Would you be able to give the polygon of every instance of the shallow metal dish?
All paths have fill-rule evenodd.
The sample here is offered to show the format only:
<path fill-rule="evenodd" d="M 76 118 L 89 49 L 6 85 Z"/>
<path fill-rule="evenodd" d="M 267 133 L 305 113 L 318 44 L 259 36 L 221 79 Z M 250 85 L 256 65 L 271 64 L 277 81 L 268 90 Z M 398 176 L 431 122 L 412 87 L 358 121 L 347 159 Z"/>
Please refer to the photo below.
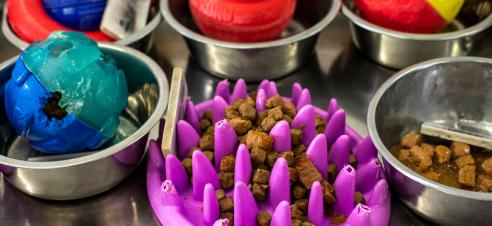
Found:
<path fill-rule="evenodd" d="M 144 28 L 126 38 L 117 41 L 114 43 L 118 44 L 132 47 L 139 50 L 143 52 L 149 52 L 153 44 L 153 32 L 158 26 L 162 22 L 162 17 L 157 8 L 153 10 L 151 10 L 153 17 Z M 10 27 L 7 17 L 7 8 L 5 3 L 3 9 L 2 22 L 1 26 L 3 35 L 8 41 L 21 50 L 25 49 L 29 44 L 18 37 Z"/>
<path fill-rule="evenodd" d="M 487 212 L 492 209 L 492 193 L 475 192 L 449 187 L 425 178 L 404 165 L 390 152 L 391 148 L 399 143 L 402 136 L 411 131 L 419 131 L 420 126 L 423 121 L 445 121 L 470 120 L 487 123 L 492 123 L 492 94 L 489 89 L 492 85 L 492 59 L 472 57 L 458 57 L 454 58 L 442 58 L 421 63 L 397 73 L 382 85 L 370 102 L 367 119 L 369 133 L 383 159 L 387 179 L 402 201 L 409 207 L 422 216 L 430 220 L 443 225 L 490 225 L 492 221 L 492 215 Z"/>
<path fill-rule="evenodd" d="M 286 30 L 280 39 L 268 42 L 254 43 L 242 43 L 228 42 L 210 38 L 201 34 L 193 21 L 187 1 L 177 0 L 162 0 L 160 6 L 162 14 L 171 27 L 183 36 L 194 59 L 205 70 L 219 77 L 233 79 L 243 78 L 249 81 L 258 81 L 264 79 L 272 79 L 284 76 L 294 71 L 306 63 L 314 50 L 318 35 L 337 15 L 341 6 L 341 0 L 308 0 L 298 1 L 293 21 Z"/>
<path fill-rule="evenodd" d="M 351 0 L 345 0 L 342 12 L 348 18 L 353 42 L 363 53 L 373 60 L 383 65 L 393 68 L 403 68 L 423 61 L 441 57 L 462 56 L 470 55 L 481 56 L 492 56 L 492 52 L 486 52 L 485 49 L 491 49 L 490 35 L 492 35 L 492 29 L 488 29 L 492 26 L 492 1 L 488 0 L 484 0 L 468 1 L 460 13 L 444 32 L 436 34 L 416 34 L 396 31 L 379 26 L 369 22 L 359 16 Z"/>
<path fill-rule="evenodd" d="M 119 183 L 131 173 L 142 160 L 145 155 L 149 133 L 160 121 L 167 105 L 169 87 L 164 73 L 154 61 L 144 54 L 131 48 L 119 45 L 101 43 L 99 44 L 103 51 L 115 59 L 119 68 L 125 72 L 129 91 L 128 106 L 120 118 L 120 125 L 113 141 L 98 151 L 68 155 L 46 156 L 30 148 L 26 140 L 17 136 L 6 118 L 3 100 L 3 86 L 10 77 L 17 56 L 0 65 L 0 129 L 0 170 L 11 184 L 26 193 L 33 196 L 46 199 L 65 200 L 84 198 L 107 190 Z"/>

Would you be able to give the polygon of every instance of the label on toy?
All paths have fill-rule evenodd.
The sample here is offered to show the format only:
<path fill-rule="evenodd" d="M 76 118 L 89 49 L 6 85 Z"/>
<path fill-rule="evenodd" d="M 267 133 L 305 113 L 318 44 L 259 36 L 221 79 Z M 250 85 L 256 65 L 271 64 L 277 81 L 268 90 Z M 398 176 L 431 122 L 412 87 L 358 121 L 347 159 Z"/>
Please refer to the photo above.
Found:
<path fill-rule="evenodd" d="M 116 39 L 123 39 L 145 27 L 147 20 L 149 12 L 151 0 L 108 0 L 107 4 L 100 27 L 101 31 L 110 36 Z"/>

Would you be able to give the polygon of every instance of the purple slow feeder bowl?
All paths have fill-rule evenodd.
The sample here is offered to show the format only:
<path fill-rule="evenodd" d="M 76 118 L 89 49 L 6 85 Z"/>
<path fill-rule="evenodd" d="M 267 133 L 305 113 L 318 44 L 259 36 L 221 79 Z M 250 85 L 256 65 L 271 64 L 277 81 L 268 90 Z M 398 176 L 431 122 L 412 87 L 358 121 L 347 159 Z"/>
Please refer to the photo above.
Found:
<path fill-rule="evenodd" d="M 219 219 L 220 212 L 215 190 L 220 187 L 217 170 L 222 157 L 236 153 L 234 188 L 225 192 L 234 199 L 234 225 L 239 226 L 257 225 L 256 216 L 259 211 L 266 210 L 272 214 L 271 226 L 291 226 L 289 177 L 287 162 L 282 158 L 277 159 L 272 169 L 269 185 L 268 199 L 261 203 L 257 203 L 247 186 L 253 172 L 247 147 L 243 144 L 239 145 L 238 139 L 230 124 L 224 118 L 225 107 L 237 98 L 247 98 L 246 82 L 238 80 L 231 95 L 228 81 L 224 80 L 217 85 L 215 97 L 211 100 L 195 105 L 189 99 L 186 103 L 185 119 L 177 123 L 177 156 L 169 155 L 164 158 L 157 142 L 151 141 L 149 148 L 149 160 L 147 168 L 147 184 L 148 196 L 155 215 L 161 224 L 167 226 L 179 225 L 183 226 L 228 225 L 228 219 Z M 347 215 L 347 220 L 341 225 L 362 226 L 383 226 L 388 224 L 390 213 L 390 192 L 380 164 L 377 158 L 377 150 L 369 138 L 362 139 L 355 131 L 345 124 L 345 112 L 339 108 L 335 99 L 331 100 L 327 111 L 312 106 L 310 93 L 296 82 L 292 88 L 292 97 L 283 99 L 293 103 L 297 109 L 297 114 L 290 125 L 284 121 L 278 122 L 272 129 L 270 133 L 274 140 L 273 149 L 278 152 L 291 150 L 290 127 L 295 128 L 304 125 L 302 143 L 308 147 L 306 154 L 318 169 L 325 169 L 329 163 L 335 163 L 338 173 L 334 183 L 336 202 L 333 207 L 337 213 Z M 192 159 L 193 177 L 191 183 L 185 170 L 178 157 L 186 156 L 186 150 L 197 146 L 200 137 L 199 120 L 206 110 L 211 110 L 215 124 L 214 139 L 215 167 L 202 152 L 194 151 Z M 314 182 L 309 193 L 307 220 L 316 225 L 332 225 L 324 212 L 321 183 Z M 267 99 L 278 94 L 275 83 L 265 80 L 259 85 L 256 103 L 257 111 L 263 111 Z M 315 120 L 316 114 L 328 122 L 324 133 L 316 135 Z M 362 192 L 367 204 L 354 206 L 354 194 L 356 190 Z M 351 151 L 358 163 L 356 170 L 348 164 Z M 321 174 L 326 178 L 326 169 Z M 330 146 L 332 151 L 328 152 Z"/>

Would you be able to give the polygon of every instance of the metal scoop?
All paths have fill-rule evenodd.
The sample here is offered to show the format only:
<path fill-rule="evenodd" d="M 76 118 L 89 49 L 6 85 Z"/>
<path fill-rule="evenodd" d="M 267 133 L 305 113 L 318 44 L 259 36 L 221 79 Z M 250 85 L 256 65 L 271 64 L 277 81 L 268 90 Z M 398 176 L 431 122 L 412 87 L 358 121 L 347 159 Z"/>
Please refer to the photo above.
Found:
<path fill-rule="evenodd" d="M 420 132 L 421 134 L 437 137 L 448 140 L 460 142 L 475 146 L 480 147 L 487 149 L 492 150 L 492 124 L 487 123 L 479 121 L 467 120 L 462 119 L 457 121 L 446 121 L 424 122 L 421 127 Z"/>

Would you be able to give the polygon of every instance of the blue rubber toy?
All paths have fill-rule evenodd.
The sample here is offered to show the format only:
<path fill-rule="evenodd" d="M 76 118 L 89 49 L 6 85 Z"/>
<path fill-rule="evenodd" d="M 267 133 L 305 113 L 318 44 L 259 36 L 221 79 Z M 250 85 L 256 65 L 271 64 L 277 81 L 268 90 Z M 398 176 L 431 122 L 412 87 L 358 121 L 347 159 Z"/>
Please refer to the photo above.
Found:
<path fill-rule="evenodd" d="M 127 103 L 128 92 L 125 77 L 122 71 L 117 68 L 115 61 L 106 56 L 101 52 L 96 43 L 80 33 L 74 32 L 53 32 L 46 41 L 34 43 L 25 50 L 16 62 L 11 77 L 4 87 L 5 110 L 9 120 L 19 135 L 27 137 L 32 147 L 44 153 L 55 154 L 73 153 L 88 149 L 95 149 L 111 139 L 119 124 L 118 118 Z M 62 98 L 57 103 L 57 107 L 64 110 L 66 114 L 61 118 L 46 114 L 46 105 L 57 92 Z"/>
<path fill-rule="evenodd" d="M 99 28 L 106 5 L 106 0 L 42 0 L 43 6 L 45 10 L 54 20 L 63 25 L 71 28 L 76 30 L 85 31 L 94 31 L 99 30 Z"/>

